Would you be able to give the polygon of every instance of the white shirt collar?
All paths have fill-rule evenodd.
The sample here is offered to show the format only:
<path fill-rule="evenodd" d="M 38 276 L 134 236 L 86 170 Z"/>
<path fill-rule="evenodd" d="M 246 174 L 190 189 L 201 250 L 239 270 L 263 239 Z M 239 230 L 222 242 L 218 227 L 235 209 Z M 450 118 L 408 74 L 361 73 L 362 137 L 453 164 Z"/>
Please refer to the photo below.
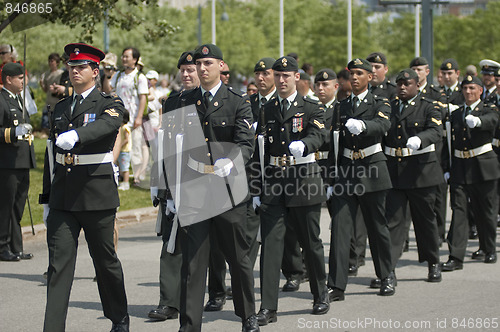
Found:
<path fill-rule="evenodd" d="M 325 104 L 325 108 L 329 107 L 331 105 L 335 102 L 336 98 L 334 97 L 333 99 Z"/>
<path fill-rule="evenodd" d="M 418 89 L 421 91 L 423 91 L 427 85 L 428 83 L 427 82 Z"/>
<path fill-rule="evenodd" d="M 211 95 L 212 99 L 215 96 L 222 84 L 222 81 L 218 81 L 220 82 L 214 87 L 210 90 L 209 91 Z M 207 90 L 200 86 L 202 94 L 203 95 Z"/>
<path fill-rule="evenodd" d="M 356 95 L 352 94 L 352 98 L 357 97 L 360 102 L 363 101 L 368 93 L 369 90 L 367 88 L 365 91 L 358 95 Z"/>
<path fill-rule="evenodd" d="M 447 88 L 451 90 L 451 91 L 455 91 L 455 90 L 458 85 L 458 80 L 455 84 L 450 87 L 445 87 Z"/>
<path fill-rule="evenodd" d="M 260 92 L 259 93 L 259 101 L 263 98 L 265 98 L 267 102 L 268 101 L 269 101 L 272 96 L 275 93 L 276 89 L 275 87 L 270 93 L 265 96 L 262 96 Z"/>
<path fill-rule="evenodd" d="M 9 90 L 4 87 L 2 89 L 8 92 L 12 97 L 16 98 L 17 96 L 17 95 L 13 93 Z"/>
<path fill-rule="evenodd" d="M 469 106 L 471 110 L 474 110 L 481 101 L 481 99 L 478 100 Z M 468 107 L 464 102 L 464 110 L 467 106 Z"/>
<path fill-rule="evenodd" d="M 296 90 L 295 92 L 291 94 L 291 95 L 284 99 L 287 99 L 288 101 L 288 102 L 290 106 L 295 99 L 298 93 Z M 280 104 L 281 104 L 284 98 L 279 97 Z"/>

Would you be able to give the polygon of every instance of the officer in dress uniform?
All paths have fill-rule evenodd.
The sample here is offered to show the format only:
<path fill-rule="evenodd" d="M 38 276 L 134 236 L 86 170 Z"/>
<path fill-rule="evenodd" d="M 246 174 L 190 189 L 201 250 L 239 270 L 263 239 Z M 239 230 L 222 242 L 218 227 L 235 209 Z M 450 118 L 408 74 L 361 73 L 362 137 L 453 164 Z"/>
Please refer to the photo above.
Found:
<path fill-rule="evenodd" d="M 495 81 L 497 89 L 495 90 L 495 94 L 490 95 L 487 101 L 489 103 L 496 105 L 498 110 L 500 107 L 500 68 L 495 71 L 494 77 L 495 75 Z M 496 152 L 500 163 L 500 125 L 495 130 L 494 137 L 492 143 L 494 151 Z M 497 222 L 497 227 L 500 227 L 500 203 L 499 205 L 499 212 L 497 218 L 498 224 Z M 500 185 L 499 183 L 498 193 L 500 199 Z M 477 257 L 480 258 L 482 257 Z"/>
<path fill-rule="evenodd" d="M 434 207 L 438 184 L 443 183 L 443 175 L 439 160 L 435 152 L 435 143 L 442 141 L 442 133 L 441 110 L 438 104 L 433 102 L 419 94 L 419 79 L 417 73 L 411 69 L 405 69 L 398 74 L 396 80 L 398 97 L 391 103 L 391 126 L 384 138 L 384 151 L 388 159 L 387 164 L 391 178 L 393 188 L 389 190 L 387 197 L 386 212 L 391 237 L 392 251 L 392 266 L 395 268 L 403 249 L 404 244 L 408 234 L 410 223 L 407 217 L 408 202 L 415 231 L 420 262 L 428 261 L 428 282 L 441 282 L 441 276 L 439 262 L 439 251 L 438 232 Z"/>
<path fill-rule="evenodd" d="M 47 239 L 49 250 L 49 261 L 47 287 L 47 298 L 44 327 L 45 332 L 64 331 L 71 287 L 73 279 L 78 245 L 78 237 L 83 227 L 95 269 L 98 287 L 105 316 L 113 322 L 112 332 L 129 332 L 129 320 L 122 268 L 114 248 L 113 235 L 116 209 L 119 205 L 119 199 L 113 166 L 113 157 L 112 150 L 122 120 L 124 109 L 123 104 L 119 98 L 100 93 L 95 85 L 99 72 L 99 63 L 104 57 L 104 52 L 82 42 L 65 45 L 65 52 L 70 55 L 70 76 L 74 89 L 73 95 L 63 99 L 56 104 L 52 118 L 49 139 L 56 144 L 46 150 L 43 184 L 43 192 L 40 196 L 40 203 L 44 205 L 44 213 L 47 217 Z"/>
<path fill-rule="evenodd" d="M 451 271 L 462 269 L 467 243 L 467 209 L 471 208 L 476 219 L 480 248 L 483 252 L 485 263 L 495 263 L 497 259 L 496 252 L 496 218 L 498 210 L 497 182 L 500 175 L 500 165 L 491 144 L 494 132 L 498 124 L 499 115 L 496 106 L 492 104 L 485 104 L 480 100 L 483 90 L 481 80 L 475 76 L 468 75 L 462 82 L 462 90 L 465 101 L 457 110 L 453 111 L 450 118 L 452 131 L 452 138 L 451 147 L 453 156 L 449 173 L 445 173 L 445 178 L 449 178 L 452 213 L 452 219 L 447 239 L 450 253 L 448 261 L 442 265 L 442 271 Z M 470 201 L 469 206 L 466 201 Z"/>
<path fill-rule="evenodd" d="M 338 168 L 336 176 L 330 180 L 327 196 L 332 198 L 334 215 L 332 219 L 330 257 L 328 284 L 331 301 L 343 300 L 348 277 L 349 243 L 359 207 L 363 216 L 370 242 L 370 247 L 377 276 L 380 280 L 380 295 L 389 296 L 395 294 L 395 278 L 392 272 L 391 259 L 391 241 L 385 213 L 386 191 L 392 187 L 386 163 L 386 159 L 381 146 L 382 138 L 390 126 L 390 104 L 386 98 L 373 95 L 368 89 L 369 82 L 372 78 L 372 66 L 367 60 L 357 58 L 348 63 L 353 91 L 350 97 L 337 104 L 334 115 L 335 123 L 331 131 L 332 138 L 334 130 L 339 130 L 339 153 L 335 156 L 332 143 L 330 152 L 332 164 L 338 157 Z"/>
<path fill-rule="evenodd" d="M 249 100 L 230 89 L 221 82 L 220 75 L 224 64 L 222 52 L 215 44 L 205 44 L 196 49 L 193 56 L 201 86 L 183 93 L 177 99 L 177 104 L 172 109 L 193 105 L 196 109 L 195 117 L 199 119 L 205 139 L 206 147 L 210 149 L 208 153 L 201 149 L 189 151 L 187 166 L 182 171 L 183 179 L 206 179 L 205 191 L 192 192 L 182 198 L 181 202 L 185 207 L 190 204 L 203 205 L 202 210 L 213 208 L 205 203 L 210 201 L 209 196 L 219 195 L 210 190 L 211 184 L 229 177 L 232 173 L 237 171 L 236 164 L 222 147 L 224 142 L 236 143 L 240 149 L 244 164 L 248 161 L 253 152 L 254 142 L 253 120 Z M 235 312 L 242 320 L 243 331 L 259 331 L 255 311 L 253 276 L 253 270 L 248 254 L 249 247 L 246 235 L 246 199 L 225 212 L 217 214 L 213 217 L 184 227 L 179 231 L 182 255 L 180 314 L 180 331 L 201 331 L 203 306 L 210 249 L 210 237 L 216 233 L 220 248 L 231 267 L 231 282 Z M 168 111 L 164 116 L 170 116 Z"/>
<path fill-rule="evenodd" d="M 264 179 L 255 171 L 252 178 L 255 184 L 251 186 L 254 207 L 260 210 L 262 242 L 261 253 L 261 288 L 262 302 L 258 316 L 259 326 L 278 321 L 277 317 L 280 269 L 284 245 L 285 230 L 288 226 L 296 234 L 299 244 L 304 250 L 311 291 L 314 298 L 312 314 L 326 314 L 329 309 L 325 270 L 323 245 L 319 236 L 319 223 L 322 203 L 325 199 L 323 184 L 319 167 L 315 160 L 315 153 L 324 141 L 324 110 L 318 103 L 298 94 L 296 84 L 300 77 L 296 60 L 288 55 L 277 60 L 273 66 L 275 83 L 279 97 L 265 104 L 263 120 L 259 120 L 258 128 L 265 125 L 265 146 L 264 151 L 257 147 L 254 157 L 259 166 L 264 166 Z"/>
<path fill-rule="evenodd" d="M 31 259 L 33 254 L 23 252 L 22 234 L 20 225 L 29 189 L 29 169 L 36 167 L 29 115 L 23 109 L 22 100 L 19 94 L 23 89 L 23 81 L 24 75 L 23 66 L 18 63 L 8 63 L 3 66 L 2 75 L 3 87 L 0 93 L 0 182 L 2 186 L 0 193 L 0 261 L 18 261 L 22 259 Z"/>
<path fill-rule="evenodd" d="M 387 58 L 383 53 L 379 52 L 373 52 L 367 56 L 366 60 L 368 60 L 372 67 L 373 77 L 370 83 L 370 92 L 374 95 L 381 96 L 386 98 L 391 102 L 396 96 L 396 87 L 394 83 L 389 80 L 386 76 L 388 71 Z"/>
<path fill-rule="evenodd" d="M 480 100 L 486 101 L 492 96 L 496 96 L 496 88 L 497 90 L 495 79 L 495 74 L 500 68 L 500 63 L 488 59 L 484 59 L 479 62 L 479 66 L 481 67 L 481 71 L 482 77 L 481 79 L 483 83 L 483 93 Z"/>

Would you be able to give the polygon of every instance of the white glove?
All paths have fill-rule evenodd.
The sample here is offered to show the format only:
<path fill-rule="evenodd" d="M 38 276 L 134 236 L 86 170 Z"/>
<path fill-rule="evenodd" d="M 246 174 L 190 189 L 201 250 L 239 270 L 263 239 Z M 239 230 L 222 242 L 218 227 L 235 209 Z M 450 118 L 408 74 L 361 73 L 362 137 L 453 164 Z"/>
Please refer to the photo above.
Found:
<path fill-rule="evenodd" d="M 448 106 L 449 111 L 450 113 L 454 111 L 459 108 L 459 106 L 454 104 L 449 103 Z"/>
<path fill-rule="evenodd" d="M 150 194 L 152 203 L 154 204 L 155 198 L 157 198 L 158 192 L 158 187 L 151 187 L 150 190 Z"/>
<path fill-rule="evenodd" d="M 261 205 L 260 197 L 259 196 L 255 196 L 254 198 L 253 196 L 253 200 L 252 205 L 254 210 L 256 210 L 258 206 L 259 208 Z"/>
<path fill-rule="evenodd" d="M 229 175 L 234 165 L 232 161 L 230 159 L 226 158 L 221 158 L 217 160 L 216 161 L 214 165 L 214 174 L 220 177 L 225 177 Z"/>
<path fill-rule="evenodd" d="M 421 144 L 421 140 L 418 136 L 414 136 L 409 138 L 408 139 L 406 146 L 406 147 L 413 150 L 417 150 L 420 148 Z"/>
<path fill-rule="evenodd" d="M 167 200 L 166 209 L 166 211 L 165 211 L 167 215 L 171 213 L 175 214 L 177 213 L 174 202 L 173 200 Z"/>
<path fill-rule="evenodd" d="M 351 118 L 349 119 L 348 119 L 345 125 L 350 132 L 355 135 L 359 135 L 360 133 L 366 129 L 366 127 L 363 121 L 357 119 Z"/>
<path fill-rule="evenodd" d="M 15 131 L 15 135 L 18 136 L 23 136 L 32 132 L 32 127 L 30 124 L 26 123 L 23 123 L 16 127 Z"/>
<path fill-rule="evenodd" d="M 479 127 L 481 125 L 481 121 L 479 118 L 479 117 L 474 116 L 471 114 L 470 114 L 465 117 L 465 118 L 467 125 L 471 128 Z"/>
<path fill-rule="evenodd" d="M 78 133 L 74 130 L 70 130 L 59 135 L 56 140 L 56 145 L 62 149 L 65 150 L 70 150 L 74 147 L 75 143 L 79 141 Z"/>
<path fill-rule="evenodd" d="M 289 145 L 289 149 L 295 158 L 302 157 L 305 149 L 305 145 L 302 141 L 298 140 L 299 141 L 292 141 Z"/>
<path fill-rule="evenodd" d="M 329 186 L 327 189 L 327 194 L 326 192 L 327 199 L 330 199 L 333 195 L 333 186 Z"/>
<path fill-rule="evenodd" d="M 44 222 L 46 224 L 48 216 L 50 209 L 48 204 L 42 204 L 43 206 L 43 214 L 42 219 Z"/>
<path fill-rule="evenodd" d="M 445 182 L 449 182 L 448 181 L 450 177 L 450 173 L 449 172 L 445 172 L 444 174 L 444 178 Z"/>

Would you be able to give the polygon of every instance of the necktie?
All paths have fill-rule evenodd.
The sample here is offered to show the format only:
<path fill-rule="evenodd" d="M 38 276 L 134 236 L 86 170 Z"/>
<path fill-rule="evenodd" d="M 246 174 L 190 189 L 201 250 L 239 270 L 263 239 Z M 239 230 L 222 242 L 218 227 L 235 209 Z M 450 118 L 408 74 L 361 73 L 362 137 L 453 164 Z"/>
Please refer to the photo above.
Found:
<path fill-rule="evenodd" d="M 471 109 L 468 105 L 465 109 L 464 114 L 464 120 L 465 122 L 465 118 L 467 117 L 467 115 L 471 114 Z"/>
<path fill-rule="evenodd" d="M 21 97 L 20 99 L 20 95 L 18 95 L 17 94 L 16 99 L 21 109 L 23 109 L 23 103 Z"/>
<path fill-rule="evenodd" d="M 75 114 L 81 103 L 82 97 L 81 95 L 76 95 L 75 99 L 75 103 L 72 111 L 72 114 Z"/>
<path fill-rule="evenodd" d="M 446 95 L 449 96 L 451 95 L 451 88 L 446 88 Z"/>
<path fill-rule="evenodd" d="M 261 107 L 263 107 L 264 105 L 267 101 L 265 97 L 263 97 L 260 99 Z"/>
<path fill-rule="evenodd" d="M 281 111 L 282 115 L 284 115 L 288 108 L 288 101 L 287 99 L 283 99 L 282 102 L 282 107 Z"/>
<path fill-rule="evenodd" d="M 357 96 L 354 96 L 352 100 L 353 104 L 353 112 L 355 113 L 357 110 L 358 106 L 358 102 L 359 100 Z"/>
<path fill-rule="evenodd" d="M 406 107 L 407 106 L 407 102 L 401 102 L 400 109 L 400 113 L 402 113 Z"/>
<path fill-rule="evenodd" d="M 211 93 L 208 91 L 207 90 L 204 94 L 204 104 L 206 109 L 208 109 L 208 105 L 209 107 Z"/>

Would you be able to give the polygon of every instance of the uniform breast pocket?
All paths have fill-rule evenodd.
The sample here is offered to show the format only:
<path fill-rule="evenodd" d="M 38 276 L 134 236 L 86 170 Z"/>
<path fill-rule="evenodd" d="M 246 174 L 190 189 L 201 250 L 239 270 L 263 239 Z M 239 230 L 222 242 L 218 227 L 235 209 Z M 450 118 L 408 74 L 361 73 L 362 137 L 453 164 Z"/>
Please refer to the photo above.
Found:
<path fill-rule="evenodd" d="M 59 118 L 54 121 L 54 125 L 56 132 L 56 133 L 60 134 L 68 130 L 68 123 L 66 119 Z"/>
<path fill-rule="evenodd" d="M 421 118 L 423 119 L 412 119 L 407 121 L 406 127 L 409 135 L 414 135 L 412 134 L 418 133 L 424 130 L 425 128 L 425 119 Z"/>
<path fill-rule="evenodd" d="M 221 140 L 231 140 L 233 136 L 234 128 L 234 118 L 222 117 L 214 117 L 211 122 L 212 126 L 212 128 L 215 134 L 217 139 Z"/>

